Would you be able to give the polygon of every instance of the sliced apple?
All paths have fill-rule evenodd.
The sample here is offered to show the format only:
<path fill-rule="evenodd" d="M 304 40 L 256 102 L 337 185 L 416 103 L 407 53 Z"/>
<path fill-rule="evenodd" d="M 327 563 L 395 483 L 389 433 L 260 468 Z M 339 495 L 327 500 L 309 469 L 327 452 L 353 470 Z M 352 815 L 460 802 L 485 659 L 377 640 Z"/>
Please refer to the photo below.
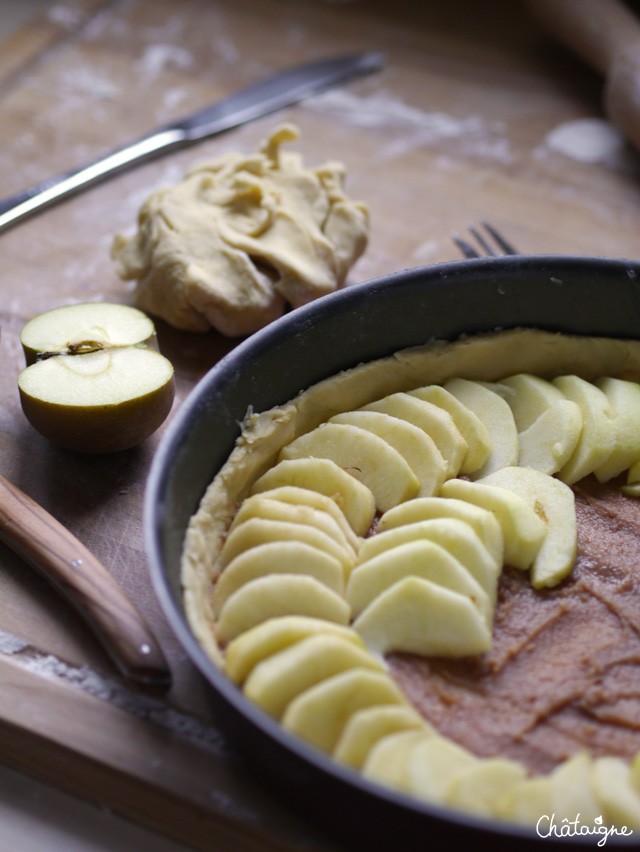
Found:
<path fill-rule="evenodd" d="M 484 479 L 482 483 L 495 487 L 509 489 L 526 501 L 546 523 L 546 534 L 531 567 L 531 583 L 537 589 L 556 585 L 570 573 L 575 562 L 577 547 L 577 530 L 575 508 L 575 499 L 571 488 L 559 480 L 529 468 L 510 467 L 497 471 Z"/>
<path fill-rule="evenodd" d="M 322 633 L 302 640 L 259 663 L 253 670 L 244 684 L 244 695 L 271 715 L 280 719 L 294 698 L 316 684 L 341 672 L 356 668 L 362 668 L 384 673 L 384 665 L 370 653 L 339 637 Z"/>
<path fill-rule="evenodd" d="M 419 798 L 432 803 L 443 803 L 450 787 L 459 774 L 469 769 L 478 763 L 478 758 L 463 747 L 441 736 L 434 736 L 417 743 L 410 755 L 408 771 L 409 775 L 409 791 Z"/>
<path fill-rule="evenodd" d="M 502 530 L 492 511 L 464 500 L 441 497 L 415 498 L 389 510 L 381 516 L 376 526 L 376 532 L 382 532 L 408 524 L 436 518 L 452 518 L 464 521 L 473 528 L 489 552 L 499 564 L 503 564 L 504 546 Z"/>
<path fill-rule="evenodd" d="M 431 728 L 413 708 L 406 704 L 378 704 L 373 706 L 362 708 L 352 714 L 347 721 L 333 750 L 334 759 L 355 769 L 361 769 L 375 744 L 384 737 L 397 732 L 412 730 L 423 730 L 433 733 Z"/>
<path fill-rule="evenodd" d="M 371 432 L 384 440 L 400 453 L 418 479 L 419 485 L 418 495 L 427 496 L 436 493 L 445 478 L 446 472 L 445 462 L 436 445 L 429 435 L 411 423 L 380 411 L 366 410 L 358 410 L 337 415 L 331 418 L 329 423 L 349 424 Z"/>
<path fill-rule="evenodd" d="M 601 757 L 594 760 L 591 777 L 594 793 L 602 809 L 605 820 L 618 826 L 625 826 L 631 830 L 640 829 L 640 793 L 633 783 L 629 764 L 617 757 Z"/>
<path fill-rule="evenodd" d="M 351 607 L 353 616 L 357 616 L 376 598 L 393 585 L 406 577 L 419 577 L 456 592 L 468 598 L 478 609 L 490 628 L 493 614 L 493 607 L 488 594 L 466 568 L 443 547 L 428 540 L 415 540 L 388 550 L 360 565 L 351 573 L 346 590 L 346 598 Z"/>
<path fill-rule="evenodd" d="M 373 747 L 369 753 L 362 768 L 362 775 L 366 778 L 400 791 L 410 792 L 410 779 L 409 768 L 412 754 L 417 746 L 434 736 L 431 731 L 420 729 L 411 729 L 394 732 L 382 737 Z"/>
<path fill-rule="evenodd" d="M 458 378 L 447 381 L 444 387 L 463 404 L 471 410 L 484 424 L 488 431 L 491 447 L 489 455 L 482 467 L 473 473 L 473 478 L 478 478 L 504 466 L 517 464 L 519 453 L 518 433 L 513 415 L 509 406 L 501 396 L 481 382 Z"/>
<path fill-rule="evenodd" d="M 270 492 L 249 497 L 243 501 L 229 528 L 229 533 L 238 528 L 243 522 L 252 518 L 261 518 L 266 520 L 299 524 L 308 526 L 323 532 L 346 550 L 354 560 L 359 545 L 354 546 L 351 537 L 347 536 L 337 520 L 326 511 L 301 502 L 286 501 L 272 497 Z"/>
<path fill-rule="evenodd" d="M 636 791 L 640 794 L 640 750 L 635 755 L 631 761 L 630 766 L 630 775 L 631 781 Z"/>
<path fill-rule="evenodd" d="M 613 450 L 606 460 L 595 469 L 595 475 L 600 482 L 606 482 L 628 469 L 640 458 L 640 386 L 635 382 L 608 377 L 599 380 L 596 385 L 607 397 L 611 409 L 615 431 L 615 442 Z"/>
<path fill-rule="evenodd" d="M 539 823 L 540 819 L 546 816 L 550 819 L 553 813 L 553 806 L 551 790 L 551 781 L 549 776 L 537 776 L 539 777 L 527 778 L 515 783 L 511 788 L 496 805 L 499 818 L 527 826 L 534 826 Z"/>
<path fill-rule="evenodd" d="M 244 521 L 229 533 L 220 552 L 218 560 L 218 568 L 222 569 L 240 554 L 256 546 L 276 541 L 300 541 L 318 549 L 337 559 L 342 566 L 346 577 L 350 572 L 354 563 L 352 551 L 326 533 L 316 527 L 305 524 L 254 517 Z"/>
<path fill-rule="evenodd" d="M 373 652 L 383 654 L 393 651 L 412 653 L 428 656 L 463 656 L 483 653 L 491 648 L 491 632 L 484 617 L 469 598 L 432 582 L 416 577 L 406 577 L 396 583 L 381 594 L 355 619 L 353 625 Z"/>
<path fill-rule="evenodd" d="M 225 567 L 215 584 L 212 599 L 212 609 L 214 617 L 218 617 L 227 599 L 247 582 L 269 574 L 299 574 L 313 577 L 343 597 L 345 585 L 345 573 L 342 564 L 334 557 L 322 550 L 300 541 L 276 541 L 258 545 L 240 553 Z"/>
<path fill-rule="evenodd" d="M 552 809 L 559 821 L 563 819 L 572 820 L 579 814 L 582 823 L 594 825 L 596 820 L 602 813 L 602 808 L 595 795 L 592 778 L 592 760 L 589 754 L 585 752 L 580 752 L 561 763 L 550 775 L 550 791 L 552 803 Z"/>
<path fill-rule="evenodd" d="M 446 410 L 414 395 L 401 392 L 389 395 L 364 407 L 364 410 L 383 412 L 411 423 L 426 433 L 434 442 L 445 462 L 447 477 L 458 475 L 467 450 L 467 444 L 450 414 Z"/>
<path fill-rule="evenodd" d="M 454 518 L 438 518 L 410 524 L 372 536 L 364 541 L 359 554 L 358 565 L 363 564 L 377 555 L 403 544 L 420 539 L 426 539 L 442 546 L 465 567 L 487 593 L 492 603 L 495 602 L 497 581 L 502 565 L 496 562 L 472 527 L 464 521 Z"/>
<path fill-rule="evenodd" d="M 575 375 L 566 375 L 553 379 L 553 384 L 562 392 L 564 396 L 577 404 L 581 411 L 583 419 L 583 427 L 579 441 L 571 457 L 558 473 L 558 477 L 564 482 L 570 485 L 592 473 L 606 461 L 614 449 L 616 437 L 615 426 L 609 401 L 605 393 L 591 383 Z"/>
<path fill-rule="evenodd" d="M 408 392 L 413 396 L 436 405 L 450 414 L 455 424 L 467 445 L 467 449 L 460 467 L 460 474 L 470 475 L 482 467 L 486 461 L 491 450 L 491 443 L 487 428 L 477 415 L 444 388 L 438 385 L 430 385 Z"/>
<path fill-rule="evenodd" d="M 547 525 L 526 500 L 511 490 L 492 486 L 485 476 L 481 482 L 456 479 L 446 481 L 441 490 L 441 496 L 464 500 L 493 512 L 502 529 L 504 544 L 504 557 L 506 564 L 519 569 L 528 569 L 533 563 L 546 535 Z"/>
<path fill-rule="evenodd" d="M 363 536 L 369 531 L 375 515 L 375 501 L 370 489 L 329 459 L 309 457 L 281 461 L 262 475 L 252 486 L 251 493 L 257 493 L 283 486 L 293 486 L 315 491 L 332 499 L 342 511 L 356 535 Z"/>
<path fill-rule="evenodd" d="M 582 434 L 583 420 L 580 409 L 575 402 L 565 399 L 560 399 L 543 412 L 538 419 L 524 431 L 519 433 L 520 450 L 519 459 L 520 466 L 533 468 L 549 475 L 555 474 L 566 465 L 576 448 Z"/>
<path fill-rule="evenodd" d="M 289 615 L 302 615 L 346 625 L 350 622 L 350 608 L 342 597 L 312 577 L 283 574 L 271 574 L 248 582 L 230 596 L 223 606 L 215 627 L 218 640 L 224 644 L 268 619 Z"/>
<path fill-rule="evenodd" d="M 288 485 L 274 488 L 262 493 L 268 498 L 286 503 L 306 506 L 327 513 L 335 522 L 348 543 L 356 553 L 359 549 L 362 540 L 355 534 L 346 517 L 344 512 L 335 500 L 328 496 L 312 489 Z"/>
<path fill-rule="evenodd" d="M 500 393 L 511 408 L 518 432 L 522 432 L 527 429 L 544 414 L 546 410 L 565 397 L 562 392 L 550 382 L 538 376 L 525 373 L 521 373 L 501 379 L 497 384 L 500 389 Z"/>
<path fill-rule="evenodd" d="M 631 497 L 640 497 L 640 460 L 639 460 L 631 465 L 627 473 L 626 482 L 621 488 L 622 492 Z"/>
<path fill-rule="evenodd" d="M 373 493 L 377 508 L 381 511 L 417 495 L 419 488 L 419 482 L 409 465 L 399 452 L 386 441 L 368 431 L 352 425 L 335 423 L 325 423 L 310 432 L 300 436 L 282 449 L 280 459 L 308 457 L 329 458 L 357 479 L 363 482 Z"/>
<path fill-rule="evenodd" d="M 95 302 L 69 305 L 40 314 L 25 325 L 20 336 L 27 365 L 18 378 L 19 395 L 24 414 L 33 427 L 56 445 L 79 452 L 92 453 L 116 452 L 135 446 L 157 430 L 170 412 L 174 396 L 174 374 L 172 364 L 155 348 L 155 330 L 152 321 L 140 311 L 127 305 Z"/>
<path fill-rule="evenodd" d="M 454 774 L 443 795 L 443 803 L 479 816 L 490 817 L 498 816 L 497 804 L 514 785 L 526 778 L 526 770 L 522 765 L 514 761 L 497 757 L 472 762 L 462 766 L 460 771 Z"/>
<path fill-rule="evenodd" d="M 386 672 L 378 672 L 360 668 L 352 668 L 332 676 L 309 688 L 295 698 L 288 706 L 282 718 L 282 724 L 285 729 L 299 736 L 312 745 L 328 753 L 332 753 L 350 717 L 360 709 L 383 705 L 405 705 L 404 695 Z"/>
<path fill-rule="evenodd" d="M 352 643 L 364 650 L 365 646 L 361 637 L 352 628 L 321 619 L 297 615 L 289 615 L 269 619 L 246 631 L 229 643 L 225 651 L 225 672 L 232 681 L 239 684 L 243 683 L 256 665 L 263 660 L 308 637 L 319 634 L 327 634 L 336 636 Z"/>

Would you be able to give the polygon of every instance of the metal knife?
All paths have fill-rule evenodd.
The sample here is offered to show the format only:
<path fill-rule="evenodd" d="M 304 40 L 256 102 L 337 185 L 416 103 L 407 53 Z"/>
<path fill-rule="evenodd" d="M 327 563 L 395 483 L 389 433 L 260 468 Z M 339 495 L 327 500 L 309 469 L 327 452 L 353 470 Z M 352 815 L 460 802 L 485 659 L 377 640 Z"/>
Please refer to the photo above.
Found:
<path fill-rule="evenodd" d="M 298 102 L 306 97 L 356 76 L 367 74 L 381 69 L 384 63 L 381 55 L 376 53 L 363 53 L 317 61 L 287 70 L 249 87 L 190 116 L 164 126 L 84 167 L 64 173 L 40 183 L 0 202 L 0 233 L 27 217 L 114 174 L 141 162 L 222 132 Z"/>

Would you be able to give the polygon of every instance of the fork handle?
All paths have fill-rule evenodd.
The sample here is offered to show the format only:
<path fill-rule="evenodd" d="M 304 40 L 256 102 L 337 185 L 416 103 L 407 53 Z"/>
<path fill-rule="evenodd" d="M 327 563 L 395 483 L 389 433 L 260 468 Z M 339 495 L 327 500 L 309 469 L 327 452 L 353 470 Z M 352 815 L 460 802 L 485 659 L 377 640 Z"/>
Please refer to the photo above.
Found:
<path fill-rule="evenodd" d="M 529 9 L 550 31 L 605 78 L 604 99 L 604 108 L 609 117 L 634 145 L 640 148 L 640 22 L 631 9 L 618 0 L 526 0 Z"/>
<path fill-rule="evenodd" d="M 169 685 L 171 677 L 163 652 L 140 614 L 108 571 L 70 532 L 42 507 L 4 477 L 0 476 L 0 539 L 40 573 L 71 603 L 92 629 L 115 664 L 128 677 L 143 684 L 165 687 Z"/>

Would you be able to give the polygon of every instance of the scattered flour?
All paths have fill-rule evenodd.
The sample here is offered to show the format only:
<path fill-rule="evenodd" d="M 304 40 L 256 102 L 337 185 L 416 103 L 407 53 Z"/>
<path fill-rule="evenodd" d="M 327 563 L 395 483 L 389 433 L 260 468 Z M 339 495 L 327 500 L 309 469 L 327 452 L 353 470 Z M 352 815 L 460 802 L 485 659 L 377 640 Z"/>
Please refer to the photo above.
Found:
<path fill-rule="evenodd" d="M 82 14 L 81 10 L 62 4 L 57 4 L 48 9 L 47 16 L 50 21 L 68 30 L 72 30 L 79 25 L 82 19 Z"/>
<path fill-rule="evenodd" d="M 429 240 L 422 243 L 415 248 L 412 255 L 415 260 L 420 263 L 426 263 L 430 262 L 440 249 L 439 243 L 435 240 Z"/>
<path fill-rule="evenodd" d="M 624 137 L 610 122 L 600 118 L 583 118 L 560 124 L 547 134 L 544 144 L 545 148 L 580 162 L 590 164 L 600 164 L 615 169 L 628 169 L 637 165 Z"/>
<path fill-rule="evenodd" d="M 181 69 L 189 68 L 193 63 L 193 58 L 190 52 L 186 49 L 175 45 L 156 43 L 146 47 L 140 60 L 136 64 L 136 68 L 149 76 L 153 76 L 171 67 Z"/>
<path fill-rule="evenodd" d="M 509 163 L 512 157 L 509 142 L 505 135 L 504 124 L 497 122 L 489 122 L 481 116 L 473 115 L 458 117 L 440 111 L 428 112 L 408 104 L 389 92 L 379 91 L 364 97 L 359 97 L 348 91 L 336 89 L 315 96 L 305 101 L 305 106 L 332 113 L 356 127 L 399 132 L 398 137 L 382 147 L 378 159 L 385 160 L 400 156 L 409 150 L 434 144 L 446 140 L 456 145 L 459 153 L 478 156 L 483 159 Z"/>

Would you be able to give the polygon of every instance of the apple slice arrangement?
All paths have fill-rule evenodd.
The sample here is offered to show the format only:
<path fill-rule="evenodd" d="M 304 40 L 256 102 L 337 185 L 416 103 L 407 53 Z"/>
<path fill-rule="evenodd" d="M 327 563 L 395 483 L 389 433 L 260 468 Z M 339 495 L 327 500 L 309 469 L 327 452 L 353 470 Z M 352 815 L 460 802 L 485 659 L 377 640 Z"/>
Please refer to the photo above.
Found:
<path fill-rule="evenodd" d="M 573 483 L 592 473 L 603 483 L 629 470 L 625 491 L 636 495 L 640 489 L 640 386 L 629 380 L 606 378 L 593 382 L 568 374 L 550 381 L 522 372 L 494 383 L 455 377 L 443 383 L 388 395 L 356 410 L 339 413 L 282 446 L 275 463 L 255 480 L 228 529 L 215 567 L 212 611 L 225 671 L 250 700 L 281 722 L 283 727 L 371 779 L 431 802 L 502 820 L 531 825 L 547 812 L 559 819 L 605 820 L 607 824 L 640 828 L 640 753 L 630 764 L 619 758 L 576 754 L 547 775 L 531 776 L 520 763 L 503 757 L 481 758 L 441 735 L 413 709 L 388 672 L 384 656 L 393 651 L 453 657 L 481 654 L 490 649 L 498 582 L 504 564 L 528 572 L 534 589 L 556 586 L 573 570 L 577 539 Z"/>
<path fill-rule="evenodd" d="M 157 349 L 154 323 L 143 312 L 127 305 L 95 302 L 74 304 L 53 309 L 37 316 L 25 325 L 20 336 L 27 366 L 20 374 L 18 382 L 21 403 L 25 416 L 36 430 L 59 446 L 80 452 L 107 453 L 128 449 L 140 443 L 158 428 L 170 412 L 174 396 L 173 366 Z"/>

